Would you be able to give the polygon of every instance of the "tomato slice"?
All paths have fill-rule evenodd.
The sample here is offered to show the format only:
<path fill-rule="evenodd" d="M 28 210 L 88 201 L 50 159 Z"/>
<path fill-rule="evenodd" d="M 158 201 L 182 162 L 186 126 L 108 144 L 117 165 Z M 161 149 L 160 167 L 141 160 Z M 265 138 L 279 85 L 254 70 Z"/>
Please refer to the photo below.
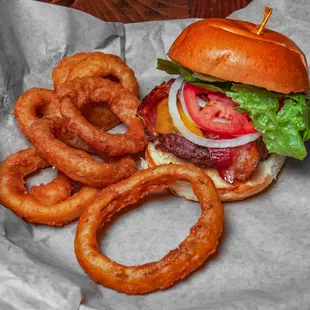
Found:
<path fill-rule="evenodd" d="M 209 132 L 220 134 L 239 135 L 257 132 L 254 127 L 252 121 L 249 120 L 248 116 L 241 113 L 236 110 L 237 104 L 233 102 L 230 98 L 221 93 L 215 93 L 203 88 L 201 88 L 186 82 L 183 89 L 183 95 L 185 104 L 188 112 L 194 122 L 201 128 Z M 201 95 L 208 100 L 207 104 L 202 108 L 198 105 L 197 96 Z"/>

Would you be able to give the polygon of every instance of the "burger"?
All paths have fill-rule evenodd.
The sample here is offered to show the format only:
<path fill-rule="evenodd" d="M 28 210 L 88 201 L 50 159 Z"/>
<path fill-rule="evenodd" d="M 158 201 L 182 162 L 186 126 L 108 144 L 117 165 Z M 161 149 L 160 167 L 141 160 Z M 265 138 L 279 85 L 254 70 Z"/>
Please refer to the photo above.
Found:
<path fill-rule="evenodd" d="M 145 156 L 147 166 L 153 166 L 171 163 L 186 163 L 201 167 L 212 179 L 223 201 L 241 200 L 262 191 L 276 178 L 282 167 L 286 157 L 292 157 L 302 161 L 307 154 L 304 142 L 310 138 L 310 117 L 308 92 L 309 88 L 308 72 L 306 58 L 298 46 L 289 38 L 277 32 L 265 28 L 258 34 L 257 25 L 247 22 L 228 19 L 210 18 L 193 23 L 183 30 L 172 45 L 168 53 L 169 60 L 158 59 L 158 69 L 174 76 L 170 80 L 156 87 L 142 100 L 138 113 L 143 121 L 149 142 Z M 176 194 L 190 200 L 197 200 L 190 185 L 184 182 L 178 182 L 169 188 Z"/>

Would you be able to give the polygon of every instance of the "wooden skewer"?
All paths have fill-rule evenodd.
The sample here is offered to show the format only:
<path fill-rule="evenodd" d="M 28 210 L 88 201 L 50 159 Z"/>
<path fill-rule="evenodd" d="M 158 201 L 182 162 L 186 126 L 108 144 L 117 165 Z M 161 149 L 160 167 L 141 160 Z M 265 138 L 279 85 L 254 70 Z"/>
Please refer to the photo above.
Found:
<path fill-rule="evenodd" d="M 61 5 L 65 6 L 70 7 L 68 6 L 74 5 L 72 4 L 76 1 L 72 0 L 50 0 L 52 1 L 48 1 L 50 2 L 48 3 Z"/>
<path fill-rule="evenodd" d="M 267 23 L 269 18 L 271 15 L 273 10 L 271 9 L 273 8 L 265 7 L 264 14 L 264 18 L 260 26 L 259 26 L 255 29 L 255 33 L 258 35 L 260 35 L 263 29 Z"/>

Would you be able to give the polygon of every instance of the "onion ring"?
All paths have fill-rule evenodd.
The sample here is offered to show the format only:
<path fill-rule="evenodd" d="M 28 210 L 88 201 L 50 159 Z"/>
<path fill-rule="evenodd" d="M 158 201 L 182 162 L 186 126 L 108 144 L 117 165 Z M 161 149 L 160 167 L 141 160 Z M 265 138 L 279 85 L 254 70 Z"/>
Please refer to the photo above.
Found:
<path fill-rule="evenodd" d="M 65 58 L 61 60 L 52 72 L 52 77 L 55 90 L 56 89 L 65 82 L 78 77 L 79 78 L 86 76 L 94 76 L 107 78 L 111 76 L 116 78 L 124 88 L 128 89 L 136 95 L 138 95 L 139 87 L 133 71 L 125 64 L 121 58 L 115 55 L 107 54 L 100 52 L 89 52 L 87 53 L 79 53 Z M 82 115 L 94 126 L 101 127 L 100 124 L 105 124 L 104 130 L 111 129 L 120 123 L 120 119 L 104 105 L 94 106 L 90 104 L 87 108 L 81 111 Z"/>
<path fill-rule="evenodd" d="M 129 156 L 124 156 L 119 158 L 111 159 L 104 163 L 98 162 L 88 154 L 82 151 L 69 147 L 62 142 L 56 139 L 54 135 L 58 135 L 59 131 L 64 130 L 63 119 L 39 119 L 32 123 L 31 130 L 30 140 L 40 153 L 47 161 L 72 179 L 91 186 L 98 187 L 104 187 L 110 184 L 115 183 L 122 179 L 126 178 L 133 174 L 136 170 L 136 165 L 133 159 Z"/>
<path fill-rule="evenodd" d="M 41 116 L 53 119 L 58 118 L 62 118 L 59 109 L 58 111 L 57 98 L 54 92 L 50 90 L 41 88 L 33 88 L 28 90 L 19 97 L 15 105 L 13 113 L 22 131 L 27 138 L 30 139 L 31 132 L 30 128 L 33 122 L 39 119 L 37 113 L 41 114 Z M 97 154 L 98 152 L 90 146 L 83 140 L 70 131 L 66 130 L 61 134 L 58 138 L 66 144 L 70 146 L 84 151 L 90 153 Z"/>
<path fill-rule="evenodd" d="M 29 131 L 32 123 L 39 118 L 37 114 L 39 114 L 43 117 L 53 118 L 52 119 L 61 117 L 57 102 L 57 98 L 54 91 L 42 88 L 31 88 L 21 95 L 16 102 L 13 113 L 14 114 L 21 129 L 25 136 L 29 139 L 30 132 Z M 69 131 L 64 131 L 64 133 L 58 138 L 66 144 L 72 147 L 83 150 L 86 152 L 97 154 L 98 152 L 87 144 L 84 140 Z M 95 117 L 96 109 L 92 111 L 85 111 L 86 118 L 92 122 L 96 121 L 95 124 L 103 130 L 107 130 L 114 126 L 111 122 L 108 115 L 104 114 Z"/>
<path fill-rule="evenodd" d="M 147 140 L 145 136 L 142 122 L 136 114 L 137 109 L 139 105 L 139 101 L 137 97 L 117 83 L 96 77 L 85 77 L 83 78 L 77 78 L 62 85 L 58 88 L 57 93 L 60 105 L 60 111 L 63 117 L 66 121 L 70 130 L 80 137 L 97 150 L 105 152 L 110 156 L 114 156 L 131 153 L 136 153 L 143 150 L 147 144 Z M 105 102 L 108 104 L 112 112 L 116 114 L 129 130 L 123 134 L 111 134 L 103 131 L 89 123 L 80 113 L 80 109 L 89 102 L 101 104 Z"/>
<path fill-rule="evenodd" d="M 18 152 L 8 157 L 0 166 L 0 202 L 7 208 L 11 210 L 19 216 L 29 222 L 54 226 L 62 226 L 78 218 L 82 212 L 90 203 L 99 189 L 87 186 L 83 186 L 80 191 L 64 201 L 54 205 L 44 204 L 39 201 L 27 193 L 24 183 L 24 178 L 38 169 L 50 166 L 45 160 L 41 158 L 35 148 L 30 148 Z"/>
<path fill-rule="evenodd" d="M 62 59 L 55 68 L 52 73 L 52 76 L 54 87 L 57 90 L 62 84 L 75 78 L 79 78 L 89 76 L 105 77 L 111 75 L 117 78 L 122 86 L 132 92 L 133 94 L 138 95 L 139 86 L 135 77 L 133 70 L 129 68 L 119 56 L 109 54 L 105 54 L 101 52 L 90 52 L 86 53 L 78 53 L 72 56 Z"/>
<path fill-rule="evenodd" d="M 56 177 L 50 182 L 46 184 L 34 185 L 29 189 L 29 195 L 36 198 L 40 202 L 47 205 L 53 205 L 61 202 L 65 200 L 71 196 L 72 186 L 72 180 L 68 177 L 59 171 L 58 171 Z"/>
<path fill-rule="evenodd" d="M 187 165 L 176 165 L 170 164 L 140 171 L 131 177 L 116 184 L 112 185 L 98 193 L 95 198 L 79 219 L 75 241 L 75 253 L 80 264 L 88 275 L 96 282 L 108 287 L 127 294 L 144 294 L 159 289 L 165 289 L 171 286 L 177 281 L 184 278 L 197 268 L 206 260 L 208 256 L 216 251 L 218 240 L 222 232 L 224 215 L 223 207 L 212 180 L 198 168 Z M 110 220 L 113 215 L 128 205 L 135 203 L 142 197 L 153 191 L 166 188 L 177 180 L 188 181 L 192 183 L 193 189 L 200 202 L 202 213 L 197 223 L 191 228 L 189 236 L 175 250 L 171 251 L 159 261 L 137 266 L 125 266 L 118 264 L 99 252 L 99 248 L 96 237 L 97 231 Z"/>

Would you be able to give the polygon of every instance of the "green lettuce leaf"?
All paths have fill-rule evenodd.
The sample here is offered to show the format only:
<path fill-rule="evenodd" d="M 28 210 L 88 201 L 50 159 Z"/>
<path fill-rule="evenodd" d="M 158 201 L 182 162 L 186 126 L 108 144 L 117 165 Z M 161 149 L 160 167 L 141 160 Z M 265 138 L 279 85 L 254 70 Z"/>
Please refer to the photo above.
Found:
<path fill-rule="evenodd" d="M 243 113 L 248 113 L 253 122 L 254 127 L 259 131 L 263 133 L 263 140 L 269 152 L 292 157 L 302 160 L 307 154 L 305 146 L 303 141 L 310 139 L 310 130 L 309 126 L 310 120 L 309 107 L 309 103 L 303 94 L 284 95 L 260 89 L 256 87 L 239 84 L 234 84 L 229 92 L 226 92 L 226 95 L 231 97 L 233 101 L 239 104 L 237 110 Z M 279 100 L 284 97 L 284 104 L 279 113 Z"/>
<path fill-rule="evenodd" d="M 164 71 L 169 74 L 173 74 L 178 75 L 180 74 L 180 70 L 181 66 L 178 64 L 172 61 L 167 60 L 163 59 L 157 59 L 157 69 Z"/>
<path fill-rule="evenodd" d="M 212 82 L 204 81 L 198 78 L 195 78 L 193 75 L 194 72 L 188 69 L 183 67 L 175 62 L 163 59 L 157 59 L 157 69 L 164 71 L 169 74 L 177 75 L 181 75 L 186 81 L 199 87 L 202 87 L 214 92 L 220 92 L 224 93 L 229 90 L 232 84 L 231 82 Z"/>

